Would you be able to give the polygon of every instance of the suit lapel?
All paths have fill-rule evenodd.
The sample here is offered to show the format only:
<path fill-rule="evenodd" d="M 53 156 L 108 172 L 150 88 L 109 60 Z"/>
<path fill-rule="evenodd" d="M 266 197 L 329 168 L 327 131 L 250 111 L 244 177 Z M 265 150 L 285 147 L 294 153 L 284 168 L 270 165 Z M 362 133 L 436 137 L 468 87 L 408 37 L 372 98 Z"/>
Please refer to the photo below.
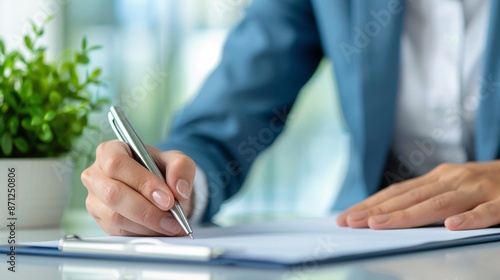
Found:
<path fill-rule="evenodd" d="M 351 139 L 350 147 L 351 155 L 345 187 L 338 196 L 345 198 L 336 205 L 337 210 L 355 202 L 349 199 L 355 192 L 357 200 L 377 190 L 391 143 L 395 108 L 399 77 L 399 56 L 400 40 L 403 23 L 404 1 L 388 0 L 367 1 L 363 0 L 325 1 L 317 0 L 312 2 L 319 20 L 318 27 L 323 41 L 325 53 L 332 59 L 337 77 L 337 85 L 346 123 L 350 129 Z"/>
<path fill-rule="evenodd" d="M 476 156 L 476 160 L 481 161 L 493 160 L 499 157 L 500 125 L 500 34 L 500 5 L 498 1 L 492 0 L 491 3 L 488 33 L 484 56 L 484 66 L 480 81 L 480 106 L 477 114 L 476 123 L 476 140 L 475 144 Z"/>
<path fill-rule="evenodd" d="M 398 12 L 391 12 L 391 20 L 381 30 L 378 35 L 372 37 L 370 44 L 361 53 L 362 96 L 364 131 L 364 145 L 363 162 L 365 174 L 365 180 L 369 193 L 374 193 L 379 186 L 381 175 L 383 171 L 392 140 L 394 117 L 397 97 L 399 77 L 399 65 L 400 41 L 403 25 L 404 1 L 401 1 Z M 360 24 L 364 22 L 365 30 L 369 25 L 371 20 L 376 20 L 375 13 L 383 14 L 394 1 L 361 1 L 366 6 L 364 20 Z"/>

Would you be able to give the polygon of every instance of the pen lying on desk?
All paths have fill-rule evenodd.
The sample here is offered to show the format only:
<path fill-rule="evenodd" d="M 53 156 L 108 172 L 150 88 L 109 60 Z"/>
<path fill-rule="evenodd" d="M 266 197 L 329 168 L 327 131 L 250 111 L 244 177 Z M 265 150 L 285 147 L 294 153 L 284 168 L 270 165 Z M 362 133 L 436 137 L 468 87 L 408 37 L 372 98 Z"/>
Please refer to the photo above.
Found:
<path fill-rule="evenodd" d="M 164 183 L 166 181 L 153 159 L 147 150 L 144 144 L 139 137 L 125 116 L 120 107 L 116 106 L 111 106 L 108 117 L 110 124 L 118 139 L 128 144 L 132 151 L 136 160 L 162 180 Z M 193 239 L 192 230 L 182 208 L 177 200 L 175 200 L 174 206 L 169 210 L 172 215 L 180 225 L 183 230 Z"/>
<path fill-rule="evenodd" d="M 79 237 L 75 235 L 67 235 L 60 240 L 58 248 L 61 252 L 76 254 L 80 256 L 89 255 L 96 255 L 112 257 L 112 256 L 125 257 L 150 258 L 172 260 L 203 261 L 208 261 L 221 256 L 225 251 L 221 248 L 213 248 L 201 245 L 191 245 L 169 244 L 153 238 L 144 238 L 134 239 L 128 242 L 120 242 L 92 240 L 83 240 Z"/>

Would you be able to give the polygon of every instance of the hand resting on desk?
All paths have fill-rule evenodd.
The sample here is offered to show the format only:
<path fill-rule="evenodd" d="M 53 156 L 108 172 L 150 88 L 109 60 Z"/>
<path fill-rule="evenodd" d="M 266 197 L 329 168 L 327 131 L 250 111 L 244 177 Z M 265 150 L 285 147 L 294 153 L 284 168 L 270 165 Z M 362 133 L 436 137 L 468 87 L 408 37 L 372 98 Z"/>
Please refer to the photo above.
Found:
<path fill-rule="evenodd" d="M 460 230 L 484 228 L 500 224 L 500 160 L 482 163 L 450 164 L 443 164 L 423 176 L 392 185 L 377 193 L 360 203 L 348 209 L 338 217 L 337 222 L 340 226 L 348 226 L 354 228 L 361 228 L 384 229 L 418 227 L 444 221 L 445 226 L 451 230 Z"/>
<path fill-rule="evenodd" d="M 111 235 L 154 236 L 165 235 L 170 236 L 185 235 L 177 221 L 167 212 L 174 204 L 174 196 L 184 209 L 189 218 L 193 203 L 191 195 L 196 168 L 195 163 L 180 151 L 172 151 L 162 152 L 151 147 L 147 148 L 160 169 L 164 174 L 167 182 L 163 182 L 152 173 L 132 158 L 132 154 L 128 145 L 118 140 L 101 143 L 96 150 L 96 161 L 82 173 L 81 179 L 88 191 L 86 202 L 86 207 L 102 229 Z"/>

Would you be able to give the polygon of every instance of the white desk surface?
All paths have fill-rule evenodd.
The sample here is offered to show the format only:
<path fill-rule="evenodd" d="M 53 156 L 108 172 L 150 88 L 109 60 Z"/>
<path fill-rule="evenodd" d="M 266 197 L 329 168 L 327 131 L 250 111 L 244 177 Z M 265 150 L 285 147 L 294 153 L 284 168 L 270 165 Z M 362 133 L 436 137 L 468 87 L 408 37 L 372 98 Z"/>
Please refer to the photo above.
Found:
<path fill-rule="evenodd" d="M 446 279 L 454 280 L 465 279 L 500 279 L 500 242 L 410 254 L 317 266 L 313 264 L 289 269 L 257 269 L 221 266 L 187 265 L 156 263 L 141 263 L 41 257 L 17 255 L 16 273 L 7 271 L 7 256 L 0 256 L 0 279 L 128 279 L 187 279 L 191 280 L 226 279 L 281 279 L 285 280 L 328 279 Z M 58 240 L 62 235 L 77 232 L 84 237 L 99 236 L 105 235 L 85 212 L 70 211 L 66 216 L 62 227 L 57 229 L 21 230 L 17 232 L 17 239 L 21 241 Z M 5 240 L 6 232 L 0 230 L 0 240 Z"/>

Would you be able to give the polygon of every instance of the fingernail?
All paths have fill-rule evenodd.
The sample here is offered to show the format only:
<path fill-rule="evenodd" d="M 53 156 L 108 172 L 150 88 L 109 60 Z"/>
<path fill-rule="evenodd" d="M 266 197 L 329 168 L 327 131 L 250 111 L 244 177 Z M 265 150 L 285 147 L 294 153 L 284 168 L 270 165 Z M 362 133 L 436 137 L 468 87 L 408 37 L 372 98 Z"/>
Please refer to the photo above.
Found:
<path fill-rule="evenodd" d="M 184 198 L 187 199 L 189 198 L 189 194 L 190 188 L 189 184 L 186 180 L 182 179 L 181 179 L 177 181 L 176 185 L 176 189 L 179 194 Z"/>
<path fill-rule="evenodd" d="M 464 221 L 463 217 L 459 216 L 455 216 L 450 218 L 449 217 L 449 221 L 453 226 L 457 226 L 459 225 Z"/>
<path fill-rule="evenodd" d="M 160 227 L 162 228 L 173 235 L 178 234 L 181 230 L 181 228 L 178 222 L 174 219 L 170 217 L 162 217 L 160 221 Z"/>
<path fill-rule="evenodd" d="M 370 218 L 373 222 L 379 224 L 384 223 L 390 220 L 390 215 L 376 215 L 378 216 L 374 216 Z"/>
<path fill-rule="evenodd" d="M 356 221 L 364 219 L 368 216 L 368 212 L 366 211 L 354 211 L 356 212 L 349 213 L 347 217 L 351 220 L 354 221 Z"/>
<path fill-rule="evenodd" d="M 157 190 L 152 193 L 152 197 L 155 202 L 159 206 L 163 207 L 167 207 L 168 206 L 170 202 L 170 198 L 169 195 L 162 191 Z"/>

